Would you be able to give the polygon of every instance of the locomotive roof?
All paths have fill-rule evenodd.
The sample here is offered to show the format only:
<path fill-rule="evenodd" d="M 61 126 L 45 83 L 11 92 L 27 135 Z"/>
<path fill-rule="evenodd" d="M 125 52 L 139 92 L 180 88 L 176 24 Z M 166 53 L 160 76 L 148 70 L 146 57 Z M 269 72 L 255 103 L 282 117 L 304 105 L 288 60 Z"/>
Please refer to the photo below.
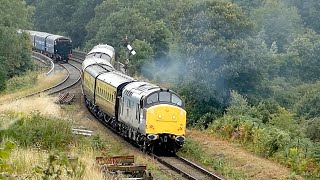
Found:
<path fill-rule="evenodd" d="M 131 96 L 135 97 L 139 99 L 143 96 L 146 96 L 152 93 L 161 89 L 159 86 L 146 82 L 142 82 L 138 81 L 139 82 L 133 82 L 125 86 L 124 91 L 124 95 Z"/>
<path fill-rule="evenodd" d="M 46 37 L 51 35 L 51 34 L 44 32 L 34 31 L 30 31 L 28 32 L 32 35 L 34 35 L 38 37 Z"/>
<path fill-rule="evenodd" d="M 60 35 L 55 35 L 52 34 L 46 38 L 49 39 L 53 41 L 59 40 L 57 39 L 67 40 L 71 41 L 71 39 Z"/>
<path fill-rule="evenodd" d="M 98 79 L 109 84 L 110 85 L 117 88 L 120 85 L 126 82 L 130 82 L 134 81 L 134 78 L 131 77 L 123 74 L 117 71 L 111 71 L 113 72 L 104 73 L 99 76 L 98 75 Z"/>
<path fill-rule="evenodd" d="M 94 53 L 102 53 L 106 54 L 111 57 L 115 56 L 114 55 L 115 50 L 114 49 L 113 47 L 106 44 L 102 44 L 104 45 L 98 45 L 93 47 L 93 48 L 88 54 L 88 55 Z"/>

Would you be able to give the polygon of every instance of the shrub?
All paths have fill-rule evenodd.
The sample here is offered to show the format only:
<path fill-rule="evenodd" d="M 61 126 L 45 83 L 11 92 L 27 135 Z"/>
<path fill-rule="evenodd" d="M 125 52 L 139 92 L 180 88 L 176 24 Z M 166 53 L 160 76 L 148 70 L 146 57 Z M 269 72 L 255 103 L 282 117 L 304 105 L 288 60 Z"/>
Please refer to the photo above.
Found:
<path fill-rule="evenodd" d="M 6 89 L 7 92 L 16 91 L 25 88 L 31 87 L 37 82 L 38 78 L 38 72 L 27 72 L 25 75 L 21 76 L 16 76 L 8 80 L 6 84 L 7 84 Z"/>
<path fill-rule="evenodd" d="M 15 139 L 21 146 L 28 147 L 33 147 L 45 149 L 49 150 L 54 149 L 66 149 L 75 140 L 71 130 L 71 125 L 67 121 L 59 119 L 46 117 L 42 116 L 38 113 L 33 113 L 29 115 L 22 115 L 21 118 L 8 128 L 1 133 L 1 137 L 7 137 Z"/>
<path fill-rule="evenodd" d="M 83 175 L 85 170 L 85 166 L 83 162 L 79 161 L 77 157 L 72 158 L 62 153 L 56 153 L 58 152 L 51 154 L 50 154 L 48 158 L 47 167 L 44 167 L 38 166 L 34 168 L 35 172 L 41 175 L 43 179 L 61 179 L 61 176 L 67 175 L 68 177 L 75 178 L 81 178 Z"/>
<path fill-rule="evenodd" d="M 0 148 L 0 179 L 13 179 L 13 177 L 11 177 L 12 169 L 10 165 L 5 161 L 10 158 L 11 152 L 15 147 L 16 146 L 13 142 L 7 141 L 8 142 L 4 143 L 4 147 L 2 148 Z"/>

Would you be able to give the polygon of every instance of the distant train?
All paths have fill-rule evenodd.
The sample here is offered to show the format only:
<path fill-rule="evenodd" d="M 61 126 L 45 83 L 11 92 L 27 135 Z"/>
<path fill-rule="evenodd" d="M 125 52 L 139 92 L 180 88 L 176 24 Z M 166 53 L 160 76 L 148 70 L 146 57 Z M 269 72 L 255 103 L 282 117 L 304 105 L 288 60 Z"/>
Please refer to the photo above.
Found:
<path fill-rule="evenodd" d="M 132 141 L 139 146 L 144 151 L 153 152 L 159 154 L 175 154 L 182 146 L 185 140 L 186 126 L 186 114 L 184 102 L 176 93 L 168 89 L 164 89 L 156 85 L 149 83 L 140 81 L 136 81 L 131 77 L 114 70 L 112 63 L 114 59 L 114 50 L 111 46 L 103 45 L 95 46 L 87 56 L 82 65 L 82 87 L 86 105 L 91 112 L 101 121 L 119 133 L 124 137 Z"/>
<path fill-rule="evenodd" d="M 48 56 L 54 60 L 56 62 L 61 61 L 68 62 L 70 55 L 71 57 L 72 51 L 72 40 L 69 38 L 63 36 L 51 34 L 45 32 L 31 31 L 25 31 L 29 33 L 32 44 L 32 49 Z"/>

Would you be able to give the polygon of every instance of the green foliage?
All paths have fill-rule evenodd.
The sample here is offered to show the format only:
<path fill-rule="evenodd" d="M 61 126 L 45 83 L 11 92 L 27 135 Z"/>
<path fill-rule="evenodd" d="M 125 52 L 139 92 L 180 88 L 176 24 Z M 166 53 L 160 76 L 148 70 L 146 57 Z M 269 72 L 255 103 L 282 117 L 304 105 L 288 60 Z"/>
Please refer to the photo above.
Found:
<path fill-rule="evenodd" d="M 320 52 L 320 35 L 315 33 L 314 31 L 306 31 L 305 33 L 300 35 L 296 37 L 295 41 L 291 44 L 289 50 L 288 48 L 289 53 L 295 54 L 297 63 L 295 63 L 292 67 L 298 74 L 294 77 L 299 78 L 305 82 L 313 82 L 317 80 L 319 80 L 320 66 L 320 59 L 318 55 Z"/>
<path fill-rule="evenodd" d="M 99 134 L 96 135 L 95 134 L 91 140 L 91 145 L 94 149 L 99 150 L 104 150 L 106 146 L 105 142 L 102 140 Z"/>
<path fill-rule="evenodd" d="M 35 172 L 41 175 L 43 180 L 56 179 L 60 179 L 62 175 L 66 175 L 71 178 L 80 178 L 83 176 L 85 169 L 85 165 L 76 157 L 69 157 L 65 154 L 56 152 L 57 153 L 51 154 L 49 155 L 47 163 L 47 167 L 44 167 L 38 166 L 34 168 Z"/>
<path fill-rule="evenodd" d="M 150 44 L 145 41 L 143 41 L 136 39 L 132 44 L 132 45 L 139 53 L 132 57 L 130 62 L 129 64 L 129 68 L 130 74 L 141 72 L 143 73 L 142 69 L 145 64 L 152 64 L 154 59 L 154 53 L 152 48 Z M 147 78 L 151 76 L 147 74 L 143 74 Z M 152 79 L 152 78 L 153 77 L 149 78 Z"/>
<path fill-rule="evenodd" d="M 308 137 L 312 140 L 316 142 L 320 142 L 320 118 L 318 117 L 316 118 L 314 118 L 308 121 L 307 127 L 306 130 L 307 137 Z"/>
<path fill-rule="evenodd" d="M 263 156 L 275 159 L 282 163 L 287 165 L 298 173 L 303 173 L 307 176 L 313 177 L 317 177 L 318 175 L 319 166 L 314 163 L 317 158 L 313 157 L 317 154 L 313 151 L 315 144 L 309 139 L 305 137 L 304 123 L 296 121 L 294 114 L 274 103 L 270 102 L 263 102 L 256 106 L 249 106 L 247 102 L 243 97 L 233 91 L 230 106 L 223 117 L 219 118 L 209 125 L 208 129 L 211 133 L 242 144 L 249 149 Z M 317 138 L 317 130 L 314 125 L 307 125 L 307 136 Z M 309 129 L 311 127 L 314 129 Z"/>
<path fill-rule="evenodd" d="M 304 118 L 310 119 L 315 118 L 320 116 L 319 106 L 319 93 L 320 83 L 318 82 L 317 82 L 313 84 L 305 84 L 298 86 L 298 87 L 296 91 L 301 96 L 298 98 L 294 108 L 297 113 L 300 117 L 306 117 Z"/>
<path fill-rule="evenodd" d="M 31 50 L 30 44 L 30 40 L 28 35 L 24 33 L 17 33 L 18 29 L 27 29 L 31 27 L 31 23 L 32 9 L 26 5 L 24 1 L 15 0 L 11 1 L 9 0 L 5 0 L 1 2 L 0 13 L 0 71 L 1 69 L 0 78 L 0 91 L 4 90 L 6 78 L 21 74 L 23 73 L 32 67 L 30 52 Z"/>
<path fill-rule="evenodd" d="M 259 7 L 264 4 L 265 0 L 231 0 L 231 2 L 232 2 L 239 5 L 241 7 L 249 14 L 255 9 Z"/>
<path fill-rule="evenodd" d="M 38 72 L 30 72 L 32 71 L 28 72 L 25 75 L 21 76 L 16 76 L 12 78 L 9 79 L 6 84 L 6 91 L 9 92 L 14 92 L 18 90 L 20 90 L 24 88 L 28 88 L 31 87 L 37 82 L 38 78 Z"/>
<path fill-rule="evenodd" d="M 0 14 L 0 27 L 10 27 L 18 29 L 22 29 L 26 28 L 31 27 L 31 18 L 33 9 L 30 7 L 26 6 L 26 5 L 25 1 L 15 0 L 3 0 L 1 1 Z"/>
<path fill-rule="evenodd" d="M 226 178 L 233 179 L 247 179 L 248 177 L 241 173 L 240 172 L 229 165 L 225 163 L 225 160 L 223 156 L 213 156 L 205 151 L 200 144 L 187 138 L 184 145 L 180 151 L 178 152 L 179 154 L 194 160 L 200 162 L 206 166 L 208 166 L 214 169 L 220 173 Z"/>
<path fill-rule="evenodd" d="M 34 113 L 29 115 L 20 117 L 20 120 L 17 121 L 7 129 L 1 133 L 1 137 L 7 137 L 15 139 L 20 146 L 27 147 L 32 147 L 50 150 L 53 149 L 68 149 L 69 145 L 71 145 L 75 140 L 74 136 L 71 130 L 71 125 L 67 121 L 53 118 L 50 118 L 42 116 L 38 113 Z"/>
<path fill-rule="evenodd" d="M 4 66 L 2 65 L 0 65 L 0 92 L 4 90 L 5 90 L 6 86 L 7 72 Z M 0 62 L 4 62 L 5 60 L 5 58 L 0 56 Z"/>
<path fill-rule="evenodd" d="M 309 1 L 301 0 L 287 0 L 286 3 L 296 6 L 303 20 L 307 27 L 311 28 L 317 32 L 319 33 L 320 31 L 320 24 L 318 20 L 320 13 L 319 11 L 320 5 L 318 0 L 307 0 Z"/>
<path fill-rule="evenodd" d="M 16 146 L 15 143 L 14 143 L 10 141 L 6 141 L 3 148 L 0 148 L 0 179 L 14 179 L 12 175 L 11 177 L 12 169 L 11 165 L 6 162 L 6 160 L 8 160 L 10 158 L 11 152 Z"/>
<path fill-rule="evenodd" d="M 288 44 L 292 42 L 295 35 L 302 31 L 302 25 L 300 17 L 295 7 L 287 7 L 282 1 L 274 0 L 267 0 L 264 6 L 258 8 L 253 12 L 251 16 L 255 21 L 258 25 L 259 29 L 264 30 L 263 38 L 266 42 L 269 47 L 275 42 L 280 52 L 284 52 Z"/>

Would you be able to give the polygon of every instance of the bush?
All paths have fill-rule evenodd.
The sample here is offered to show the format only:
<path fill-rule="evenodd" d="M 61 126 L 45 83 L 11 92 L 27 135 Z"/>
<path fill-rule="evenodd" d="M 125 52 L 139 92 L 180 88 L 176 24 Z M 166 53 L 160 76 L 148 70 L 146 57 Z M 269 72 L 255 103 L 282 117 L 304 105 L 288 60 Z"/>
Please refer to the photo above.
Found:
<path fill-rule="evenodd" d="M 2 148 L 0 148 L 0 179 L 13 179 L 13 177 L 11 177 L 12 169 L 11 165 L 6 162 L 7 159 L 9 159 L 12 151 L 16 146 L 13 142 L 8 141 L 3 144 L 4 147 Z"/>
<path fill-rule="evenodd" d="M 6 90 L 8 92 L 16 91 L 21 89 L 31 87 L 37 82 L 38 78 L 38 72 L 29 72 L 24 75 L 20 76 L 16 76 L 12 78 L 7 81 Z"/>
<path fill-rule="evenodd" d="M 306 135 L 307 133 L 307 137 L 308 137 L 312 140 L 318 142 L 320 142 L 320 118 L 315 118 L 313 119 L 308 121 Z"/>
<path fill-rule="evenodd" d="M 34 113 L 26 116 L 21 116 L 19 120 L 12 125 L 1 133 L 2 138 L 7 137 L 15 139 L 21 146 L 28 147 L 33 147 L 50 150 L 55 149 L 66 149 L 75 140 L 71 130 L 71 124 L 64 120 L 54 118 L 50 118 L 42 116 L 38 113 Z"/>

